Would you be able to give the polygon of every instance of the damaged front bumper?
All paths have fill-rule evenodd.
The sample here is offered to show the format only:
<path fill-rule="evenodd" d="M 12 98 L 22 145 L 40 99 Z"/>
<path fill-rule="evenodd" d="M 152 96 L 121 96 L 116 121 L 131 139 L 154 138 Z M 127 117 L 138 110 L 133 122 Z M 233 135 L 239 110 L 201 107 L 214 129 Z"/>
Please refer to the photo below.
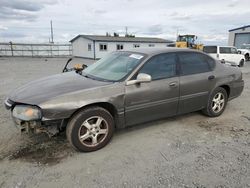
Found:
<path fill-rule="evenodd" d="M 45 133 L 50 137 L 54 136 L 55 135 L 60 132 L 60 130 L 59 128 L 63 120 L 49 122 L 33 121 L 23 121 L 12 116 L 12 118 L 16 127 L 21 131 L 19 132 L 33 134 Z"/>
<path fill-rule="evenodd" d="M 11 111 L 11 115 L 15 125 L 22 133 L 31 133 L 35 134 L 44 133 L 48 134 L 50 137 L 55 135 L 61 131 L 65 125 L 66 120 L 44 120 L 46 121 L 40 120 L 28 120 L 30 121 L 24 120 L 13 115 L 13 110 L 17 104 L 13 101 L 9 99 L 6 99 L 4 103 L 6 108 L 6 109 Z"/>

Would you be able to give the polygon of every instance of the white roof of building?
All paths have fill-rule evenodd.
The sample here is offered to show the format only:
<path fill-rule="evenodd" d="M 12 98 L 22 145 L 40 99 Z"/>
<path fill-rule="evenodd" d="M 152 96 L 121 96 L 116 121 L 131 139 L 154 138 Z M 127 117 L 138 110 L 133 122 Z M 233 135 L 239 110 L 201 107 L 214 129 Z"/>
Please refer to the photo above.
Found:
<path fill-rule="evenodd" d="M 73 42 L 77 39 L 81 37 L 87 39 L 94 41 L 114 42 L 139 42 L 156 43 L 173 43 L 173 41 L 163 39 L 159 38 L 143 37 L 120 37 L 122 36 L 117 37 L 111 36 L 93 35 L 79 35 L 75 37 L 69 42 Z"/>

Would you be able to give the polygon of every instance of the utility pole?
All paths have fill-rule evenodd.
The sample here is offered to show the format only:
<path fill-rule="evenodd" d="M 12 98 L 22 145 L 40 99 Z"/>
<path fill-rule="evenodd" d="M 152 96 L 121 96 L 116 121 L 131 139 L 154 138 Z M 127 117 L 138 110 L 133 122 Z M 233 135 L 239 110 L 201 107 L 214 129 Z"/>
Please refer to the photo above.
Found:
<path fill-rule="evenodd" d="M 54 33 L 53 35 L 53 29 L 52 20 L 50 21 L 51 31 L 51 43 L 54 43 L 54 39 L 53 41 L 54 35 L 53 37 Z"/>
<path fill-rule="evenodd" d="M 128 27 L 126 25 L 125 30 L 125 36 L 129 35 L 128 34 Z"/>

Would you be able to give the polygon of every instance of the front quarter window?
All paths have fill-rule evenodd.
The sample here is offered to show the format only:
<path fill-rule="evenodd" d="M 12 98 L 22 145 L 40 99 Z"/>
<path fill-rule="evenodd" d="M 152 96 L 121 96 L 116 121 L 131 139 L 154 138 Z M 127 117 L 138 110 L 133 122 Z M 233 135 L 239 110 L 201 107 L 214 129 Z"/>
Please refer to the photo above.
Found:
<path fill-rule="evenodd" d="M 90 77 L 106 81 L 117 81 L 121 80 L 129 74 L 134 68 L 138 66 L 145 56 L 142 54 L 126 52 L 113 52 L 90 66 L 88 68 L 84 69 L 83 74 L 85 74 Z"/>
<path fill-rule="evenodd" d="M 238 52 L 236 48 L 231 48 L 231 52 L 234 54 L 238 54 Z"/>

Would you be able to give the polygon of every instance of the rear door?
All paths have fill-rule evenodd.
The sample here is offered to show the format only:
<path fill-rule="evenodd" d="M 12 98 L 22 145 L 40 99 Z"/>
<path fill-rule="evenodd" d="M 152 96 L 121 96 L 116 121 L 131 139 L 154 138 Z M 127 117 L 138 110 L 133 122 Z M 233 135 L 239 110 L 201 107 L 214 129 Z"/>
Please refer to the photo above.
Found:
<path fill-rule="evenodd" d="M 230 57 L 231 49 L 230 47 L 219 47 L 219 59 L 221 60 L 230 61 Z"/>
<path fill-rule="evenodd" d="M 180 97 L 178 111 L 179 114 L 195 111 L 199 110 L 205 107 L 207 103 L 210 91 L 211 91 L 215 84 L 215 76 L 213 71 L 213 67 L 215 63 L 214 59 L 204 54 L 197 52 L 179 52 L 178 54 L 180 69 Z"/>
<path fill-rule="evenodd" d="M 239 64 L 242 58 L 243 59 L 244 59 L 243 55 L 238 53 L 238 52 L 237 48 L 232 47 L 231 49 L 232 57 L 232 61 L 236 63 L 238 66 Z"/>
<path fill-rule="evenodd" d="M 178 103 L 179 95 L 179 78 L 176 73 L 176 65 L 177 57 L 175 53 L 167 53 L 154 56 L 144 64 L 142 68 L 134 75 L 133 79 L 136 79 L 136 76 L 140 73 L 145 73 L 151 75 L 152 81 L 147 83 L 143 83 L 131 85 L 125 87 L 125 113 L 126 125 L 131 125 L 153 120 L 161 118 L 175 115 L 177 112 Z"/>

